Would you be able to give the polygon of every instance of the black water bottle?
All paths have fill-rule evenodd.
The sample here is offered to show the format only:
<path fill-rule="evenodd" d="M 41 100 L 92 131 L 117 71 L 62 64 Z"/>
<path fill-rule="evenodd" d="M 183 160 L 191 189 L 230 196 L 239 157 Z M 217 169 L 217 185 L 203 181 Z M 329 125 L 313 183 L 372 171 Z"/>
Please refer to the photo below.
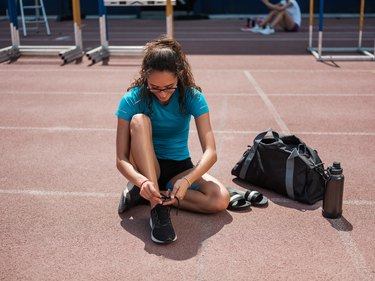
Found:
<path fill-rule="evenodd" d="M 340 162 L 334 162 L 332 167 L 328 167 L 328 175 L 329 177 L 326 185 L 325 190 L 323 201 L 323 209 L 322 213 L 324 217 L 333 219 L 341 217 L 342 213 L 343 196 L 344 186 L 344 179 L 343 170 L 341 167 Z"/>

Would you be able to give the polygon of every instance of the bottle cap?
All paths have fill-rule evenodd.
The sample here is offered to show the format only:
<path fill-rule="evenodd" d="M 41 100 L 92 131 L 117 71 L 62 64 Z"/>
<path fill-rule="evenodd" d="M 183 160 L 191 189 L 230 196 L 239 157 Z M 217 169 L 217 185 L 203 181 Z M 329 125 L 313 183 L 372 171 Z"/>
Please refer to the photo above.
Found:
<path fill-rule="evenodd" d="M 336 161 L 332 163 L 334 164 L 333 165 L 330 169 L 330 173 L 333 175 L 341 175 L 343 171 L 343 168 L 342 170 L 340 162 Z"/>

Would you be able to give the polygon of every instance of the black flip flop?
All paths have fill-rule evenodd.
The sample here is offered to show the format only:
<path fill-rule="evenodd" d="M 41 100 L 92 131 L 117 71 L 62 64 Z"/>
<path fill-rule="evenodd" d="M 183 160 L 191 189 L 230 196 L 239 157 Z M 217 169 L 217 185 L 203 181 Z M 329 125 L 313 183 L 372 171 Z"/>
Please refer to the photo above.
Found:
<path fill-rule="evenodd" d="M 268 205 L 268 198 L 266 197 L 261 193 L 257 191 L 253 190 L 249 190 L 245 192 L 244 197 L 247 201 L 251 202 L 254 206 L 260 207 L 264 207 Z"/>
<path fill-rule="evenodd" d="M 227 209 L 232 210 L 241 210 L 245 209 L 250 208 L 251 204 L 250 202 L 245 199 L 243 195 L 239 194 L 234 190 L 227 189 L 230 195 L 230 201 L 228 206 Z"/>
<path fill-rule="evenodd" d="M 266 197 L 261 193 L 257 191 L 253 190 L 247 190 L 246 192 L 244 191 L 227 187 L 229 188 L 227 188 L 230 193 L 242 195 L 241 196 L 246 199 L 245 200 L 249 202 L 255 207 L 266 207 L 268 204 L 268 198 Z"/>

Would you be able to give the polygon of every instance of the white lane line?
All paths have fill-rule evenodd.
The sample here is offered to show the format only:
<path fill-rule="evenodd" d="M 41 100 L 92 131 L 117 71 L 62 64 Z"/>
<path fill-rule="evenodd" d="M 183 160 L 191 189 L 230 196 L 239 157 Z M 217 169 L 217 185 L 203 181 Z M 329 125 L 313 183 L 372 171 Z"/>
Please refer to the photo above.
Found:
<path fill-rule="evenodd" d="M 94 128 L 60 127 L 20 127 L 4 126 L 0 126 L 0 130 L 4 130 L 27 131 L 39 131 L 62 132 L 81 132 L 79 131 L 86 132 L 114 132 L 117 130 L 114 128 Z M 375 132 L 314 132 L 294 131 L 293 134 L 298 135 L 311 135 L 332 136 L 375 136 Z M 240 135 L 259 134 L 261 131 L 245 130 L 247 131 L 224 130 L 214 130 L 214 134 L 227 134 L 231 135 L 233 134 Z M 197 130 L 190 130 L 191 133 L 197 133 Z"/>
<path fill-rule="evenodd" d="M 62 132 L 74 132 L 78 131 L 91 132 L 112 132 L 116 131 L 116 129 L 110 128 L 82 128 L 62 127 L 8 127 L 2 126 L 1 125 L 0 130 L 15 130 L 24 131 L 29 130 L 34 131 L 32 130 L 41 131 L 50 131 L 55 132 L 53 131 Z"/>
<path fill-rule="evenodd" d="M 290 96 L 294 97 L 295 96 L 302 97 L 306 96 L 307 97 L 375 97 L 375 91 L 373 94 L 369 93 L 324 93 L 326 94 L 318 93 L 280 93 L 266 94 L 269 96 L 286 96 L 286 97 Z"/>
<path fill-rule="evenodd" d="M 73 191 L 54 191 L 48 190 L 14 189 L 0 189 L 0 194 L 12 194 L 16 195 L 18 194 L 22 195 L 43 196 L 61 196 L 82 197 L 111 198 L 115 197 L 115 198 L 119 197 L 120 191 L 118 193 L 104 192 L 95 192 Z M 321 209 L 321 201 L 318 202 L 312 205 L 306 205 L 285 197 L 269 197 L 269 200 L 275 203 L 288 203 L 301 204 L 301 206 L 307 206 L 312 208 L 317 207 Z M 375 201 L 369 200 L 344 200 L 342 205 L 359 206 L 375 206 Z"/>
<path fill-rule="evenodd" d="M 328 74 L 335 73 L 341 73 L 339 74 L 346 73 L 371 73 L 373 69 L 342 69 L 338 70 L 332 69 L 333 70 L 315 69 L 297 69 L 299 68 L 291 69 L 284 69 L 286 70 L 280 69 L 272 69 L 270 70 L 259 68 L 255 69 L 250 69 L 248 70 L 254 73 L 282 73 L 302 73 L 300 72 L 307 73 L 330 73 Z"/>
<path fill-rule="evenodd" d="M 65 196 L 78 197 L 85 197 L 106 198 L 110 198 L 119 197 L 120 193 L 114 193 L 92 192 L 77 192 L 55 191 L 38 190 L 34 190 L 20 189 L 22 190 L 14 189 L 7 190 L 5 189 L 0 189 L 0 193 L 3 194 L 19 194 L 23 195 L 42 196 L 57 196 L 61 197 Z"/>
<path fill-rule="evenodd" d="M 288 203 L 301 204 L 301 206 L 306 206 L 310 208 L 312 208 L 319 207 L 321 210 L 321 201 L 319 201 L 316 203 L 312 205 L 306 205 L 302 203 L 298 203 L 297 201 L 284 197 L 270 197 L 269 200 L 276 203 Z M 375 206 L 375 201 L 367 200 L 344 200 L 342 205 L 359 206 Z"/>
<path fill-rule="evenodd" d="M 350 258 L 357 272 L 358 276 L 358 280 L 374 280 L 374 275 L 369 269 L 366 264 L 366 260 L 363 256 L 359 250 L 357 245 L 349 231 L 341 231 L 340 224 L 341 224 L 340 220 L 336 219 L 337 220 L 331 220 L 332 224 L 333 224 L 334 228 L 338 230 L 337 233 L 340 238 L 343 245 L 347 254 Z"/>
<path fill-rule="evenodd" d="M 112 95 L 121 97 L 125 92 L 121 90 L 119 91 L 116 90 L 111 92 L 87 92 L 65 91 L 59 91 L 55 92 L 45 91 L 21 91 L 5 90 L 1 92 L 0 91 L 0 95 L 102 95 L 107 96 Z M 297 97 L 375 97 L 375 92 L 373 93 L 313 93 L 272 93 L 266 95 L 268 96 L 274 96 Z M 225 93 L 205 92 L 204 95 L 207 96 L 244 96 L 242 97 L 251 96 L 260 96 L 256 93 Z"/>
<path fill-rule="evenodd" d="M 258 94 L 266 105 L 266 106 L 273 116 L 280 128 L 283 133 L 290 133 L 289 129 L 286 124 L 282 119 L 281 117 L 272 103 L 263 90 L 254 78 L 250 73 L 250 72 L 245 70 L 244 73 L 246 77 L 250 82 L 253 86 Z"/>
<path fill-rule="evenodd" d="M 329 136 L 327 135 L 334 136 L 375 136 L 375 132 L 302 132 L 304 131 L 298 132 L 299 131 L 295 132 L 294 133 L 294 134 L 307 135 L 316 135 Z"/>
<path fill-rule="evenodd" d="M 103 95 L 107 96 L 109 95 L 113 95 L 121 97 L 125 92 L 125 91 L 102 92 L 88 92 L 80 91 L 81 92 L 74 91 L 43 91 L 16 91 L 2 90 L 1 92 L 0 90 L 0 95 L 53 95 L 51 96 L 60 95 Z"/>
<path fill-rule="evenodd" d="M 0 63 L 0 72 L 5 72 L 9 73 L 10 70 L 12 73 L 19 72 L 30 72 L 30 69 L 32 69 L 33 73 L 40 73 L 38 72 L 47 73 L 61 73 L 65 75 L 72 73 L 78 73 L 90 75 L 91 74 L 99 74 L 108 72 L 118 74 L 118 67 L 114 61 L 113 65 L 109 65 L 108 68 L 102 69 L 97 68 L 93 68 L 89 70 L 80 68 L 69 68 L 69 70 L 66 68 L 33 68 L 26 65 L 22 68 L 18 68 L 4 67 Z M 127 67 L 120 71 L 124 74 L 132 75 L 136 74 L 139 68 L 139 64 L 134 64 Z M 34 57 L 29 57 L 28 60 L 32 61 Z M 122 62 L 120 58 L 118 58 L 118 62 Z M 128 77 L 129 81 L 131 80 L 131 77 Z M 132 61 L 128 62 L 131 63 Z M 25 77 L 24 79 L 28 78 Z"/>
<path fill-rule="evenodd" d="M 255 73 L 341 73 L 356 73 L 354 74 L 363 73 L 374 73 L 373 69 L 351 69 L 339 70 L 307 69 L 292 69 L 288 70 L 282 69 L 271 69 L 273 70 L 258 68 L 256 69 L 252 69 L 246 70 Z M 80 68 L 73 69 L 69 69 L 69 73 L 93 73 L 101 73 L 105 72 L 118 73 L 118 68 L 115 63 L 114 65 L 110 65 L 104 69 L 94 68 L 87 70 Z M 57 72 L 66 73 L 62 69 L 56 68 L 43 68 L 37 69 L 29 67 L 25 65 L 21 68 L 17 68 L 11 69 L 12 73 L 17 72 L 30 72 L 30 68 L 35 72 Z M 194 72 L 231 72 L 235 71 L 242 72 L 244 68 L 233 68 L 229 69 L 225 68 L 202 68 L 196 67 Z M 131 65 L 133 69 L 129 67 L 121 71 L 124 73 L 132 73 L 136 74 L 137 70 L 138 64 Z M 10 72 L 8 67 L 3 67 L 0 63 L 0 72 Z M 195 55 L 191 55 L 192 59 Z M 118 59 L 121 61 L 121 58 Z M 28 58 L 31 60 L 32 58 Z"/>
<path fill-rule="evenodd" d="M 312 135 L 331 136 L 375 136 L 375 132 L 308 132 L 298 131 L 294 131 L 290 133 L 292 133 L 296 135 Z M 259 131 L 254 131 L 250 130 L 246 131 L 236 131 L 214 130 L 215 135 L 216 134 L 242 134 L 246 135 L 251 134 L 258 134 L 261 132 Z M 197 131 L 191 130 L 191 132 L 195 132 Z"/>
<path fill-rule="evenodd" d="M 375 201 L 367 200 L 345 200 L 344 199 L 343 204 L 347 205 L 362 206 L 367 205 L 371 206 L 375 205 Z"/>
<path fill-rule="evenodd" d="M 337 232 L 348 255 L 350 256 L 352 263 L 356 270 L 358 275 L 359 275 L 361 280 L 371 280 L 371 273 L 367 267 L 366 262 L 355 243 L 355 242 L 350 233 L 351 232 L 345 232 L 337 231 Z M 261 97 L 279 125 L 283 132 L 289 133 L 289 130 L 287 126 L 283 121 L 278 113 L 272 103 L 253 77 L 248 71 L 244 71 L 246 76 L 253 85 L 260 96 Z"/>
<path fill-rule="evenodd" d="M 375 92 L 373 93 L 268 93 L 267 96 L 272 96 L 291 97 L 322 97 L 326 98 L 331 97 L 375 97 Z M 256 93 L 223 93 L 205 92 L 204 95 L 207 96 L 260 96 Z"/>

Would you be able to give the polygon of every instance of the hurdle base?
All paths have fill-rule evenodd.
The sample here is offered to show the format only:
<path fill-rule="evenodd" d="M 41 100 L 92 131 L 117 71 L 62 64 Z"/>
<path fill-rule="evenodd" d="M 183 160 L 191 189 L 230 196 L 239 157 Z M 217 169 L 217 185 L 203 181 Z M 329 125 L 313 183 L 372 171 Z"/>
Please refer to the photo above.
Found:
<path fill-rule="evenodd" d="M 307 48 L 307 52 L 308 51 L 315 57 L 317 61 L 375 61 L 375 55 L 369 52 L 374 52 L 374 48 L 332 48 L 326 47 L 321 49 L 321 52 L 344 53 L 352 52 L 355 53 L 359 53 L 356 55 L 320 55 L 319 52 L 318 48 Z"/>
<path fill-rule="evenodd" d="M 108 48 L 104 47 L 105 46 L 101 46 L 96 48 L 95 48 L 87 52 L 86 51 L 86 56 L 87 56 L 90 61 L 91 59 L 92 64 L 94 64 L 98 62 L 103 61 L 103 64 L 107 64 L 109 59 L 109 53 Z"/>
<path fill-rule="evenodd" d="M 25 45 L 25 46 L 19 45 L 21 46 L 11 46 L 0 50 L 0 62 L 10 61 L 13 62 L 17 60 L 21 55 L 30 56 L 50 56 L 59 55 L 63 59 L 64 63 L 68 63 L 74 60 L 81 60 L 84 54 L 80 47 L 72 46 L 29 46 Z"/>
<path fill-rule="evenodd" d="M 21 55 L 21 54 L 18 47 L 12 46 L 11 46 L 1 49 L 0 50 L 0 63 L 2 63 L 8 61 L 13 62 L 17 60 Z"/>
<path fill-rule="evenodd" d="M 142 46 L 109 46 L 107 47 L 101 46 L 86 52 L 87 57 L 92 61 L 93 65 L 94 64 L 102 60 L 103 64 L 107 64 L 109 60 L 110 56 L 142 56 L 143 54 L 144 47 Z"/>
<path fill-rule="evenodd" d="M 60 51 L 59 54 L 60 58 L 63 60 L 64 64 L 67 64 L 73 61 L 75 61 L 78 63 L 82 61 L 82 57 L 84 56 L 84 53 L 82 49 L 76 46 L 74 46 L 64 51 Z"/>

